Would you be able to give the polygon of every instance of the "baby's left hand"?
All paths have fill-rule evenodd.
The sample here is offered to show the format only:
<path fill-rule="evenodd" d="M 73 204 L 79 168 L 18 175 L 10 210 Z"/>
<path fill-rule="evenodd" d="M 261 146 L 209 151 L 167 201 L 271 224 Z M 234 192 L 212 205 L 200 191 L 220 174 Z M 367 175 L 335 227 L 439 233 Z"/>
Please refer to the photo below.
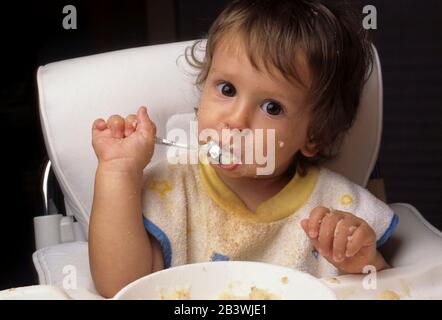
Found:
<path fill-rule="evenodd" d="M 309 219 L 305 219 L 301 221 L 301 225 L 311 241 L 316 250 L 325 258 L 342 272 L 351 273 L 362 273 L 363 269 L 366 265 L 373 265 L 379 270 L 385 262 L 378 253 L 376 247 L 376 235 L 374 231 L 365 221 L 350 213 L 341 211 L 333 210 L 331 213 L 328 208 L 322 207 L 316 207 L 310 214 Z M 381 264 L 379 258 L 383 261 Z"/>

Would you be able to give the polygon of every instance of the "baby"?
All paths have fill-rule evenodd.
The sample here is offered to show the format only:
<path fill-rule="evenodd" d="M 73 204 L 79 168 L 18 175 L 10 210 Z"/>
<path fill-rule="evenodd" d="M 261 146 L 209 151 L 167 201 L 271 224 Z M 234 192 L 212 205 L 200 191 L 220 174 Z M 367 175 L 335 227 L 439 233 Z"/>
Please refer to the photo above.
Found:
<path fill-rule="evenodd" d="M 103 296 L 110 297 L 127 284 L 145 275 L 174 266 L 202 261 L 241 260 L 261 261 L 298 269 L 320 277 L 349 273 L 362 273 L 368 265 L 379 270 L 389 267 L 377 249 L 391 234 L 398 220 L 387 205 L 378 200 L 367 191 L 321 165 L 335 154 L 343 137 L 354 121 L 363 86 L 370 69 L 371 49 L 359 17 L 337 0 L 327 5 L 318 0 L 241 0 L 231 2 L 210 28 L 203 60 L 197 60 L 198 41 L 187 53 L 188 61 L 199 70 L 196 84 L 201 88 L 200 104 L 197 112 L 199 144 L 203 145 L 212 140 L 229 153 L 232 148 L 237 162 L 200 161 L 196 164 L 161 163 L 147 168 L 154 152 L 156 129 L 145 107 L 140 107 L 135 115 L 122 116 L 114 115 L 107 120 L 98 119 L 93 123 L 92 142 L 98 161 L 89 234 L 89 250 L 91 271 L 97 289 Z M 261 170 L 266 164 L 246 157 L 246 145 L 238 147 L 233 138 L 249 136 L 256 138 L 258 129 L 269 133 L 261 141 L 247 140 L 247 146 L 254 143 L 255 155 L 258 145 L 274 163 L 270 172 Z M 225 130 L 235 132 L 229 136 L 224 135 Z"/>

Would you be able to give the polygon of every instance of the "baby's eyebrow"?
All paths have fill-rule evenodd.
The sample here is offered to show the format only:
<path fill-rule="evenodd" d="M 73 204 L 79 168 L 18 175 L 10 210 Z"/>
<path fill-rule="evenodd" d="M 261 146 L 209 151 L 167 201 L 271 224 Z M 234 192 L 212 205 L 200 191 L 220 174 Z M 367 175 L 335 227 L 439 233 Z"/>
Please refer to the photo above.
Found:
<path fill-rule="evenodd" d="M 224 71 L 222 71 L 216 68 L 212 67 L 211 70 L 214 73 L 225 76 L 233 77 L 236 75 L 233 73 L 227 73 Z"/>

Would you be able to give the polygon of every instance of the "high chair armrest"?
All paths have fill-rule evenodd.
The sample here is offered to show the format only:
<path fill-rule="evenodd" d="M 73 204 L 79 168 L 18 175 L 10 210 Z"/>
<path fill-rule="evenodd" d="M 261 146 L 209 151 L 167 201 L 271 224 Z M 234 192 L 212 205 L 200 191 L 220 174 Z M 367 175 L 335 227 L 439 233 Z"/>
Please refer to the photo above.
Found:
<path fill-rule="evenodd" d="M 401 267 L 423 262 L 436 262 L 438 259 L 442 261 L 442 233 L 429 223 L 419 212 L 416 208 L 409 204 L 403 203 L 394 203 L 389 205 L 399 218 L 399 222 L 396 229 L 391 237 L 380 249 L 388 263 L 393 267 Z"/>
<path fill-rule="evenodd" d="M 64 243 L 46 247 L 38 250 L 32 256 L 34 265 L 37 272 L 40 285 L 48 285 L 57 287 L 62 289 L 70 296 L 82 299 L 88 299 L 92 298 L 97 299 L 103 298 L 97 292 L 94 285 L 90 271 L 88 252 L 88 242 L 78 241 L 76 242 Z"/>

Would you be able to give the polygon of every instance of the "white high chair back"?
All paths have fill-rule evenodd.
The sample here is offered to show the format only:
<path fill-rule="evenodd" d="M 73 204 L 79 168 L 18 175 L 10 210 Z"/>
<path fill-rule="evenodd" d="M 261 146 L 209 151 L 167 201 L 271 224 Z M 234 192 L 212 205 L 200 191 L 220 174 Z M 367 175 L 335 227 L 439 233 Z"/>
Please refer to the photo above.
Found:
<path fill-rule="evenodd" d="M 42 129 L 48 154 L 64 195 L 67 214 L 74 215 L 86 235 L 93 194 L 94 177 L 97 161 L 91 143 L 91 127 L 94 120 L 101 117 L 105 119 L 114 113 L 124 115 L 135 112 L 139 106 L 147 104 L 150 116 L 157 125 L 157 135 L 165 137 L 169 119 L 175 114 L 182 114 L 184 119 L 194 112 L 194 107 L 198 106 L 199 92 L 193 84 L 195 72 L 186 62 L 184 58 L 185 49 L 192 41 L 150 46 L 112 52 L 57 62 L 39 68 L 37 77 Z M 365 186 L 376 161 L 380 142 L 382 122 L 382 81 L 378 56 L 373 46 L 375 56 L 373 70 L 364 90 L 357 119 L 352 129 L 346 138 L 340 156 L 326 166 L 342 174 L 360 185 Z M 166 148 L 157 145 L 152 163 L 166 158 Z"/>

